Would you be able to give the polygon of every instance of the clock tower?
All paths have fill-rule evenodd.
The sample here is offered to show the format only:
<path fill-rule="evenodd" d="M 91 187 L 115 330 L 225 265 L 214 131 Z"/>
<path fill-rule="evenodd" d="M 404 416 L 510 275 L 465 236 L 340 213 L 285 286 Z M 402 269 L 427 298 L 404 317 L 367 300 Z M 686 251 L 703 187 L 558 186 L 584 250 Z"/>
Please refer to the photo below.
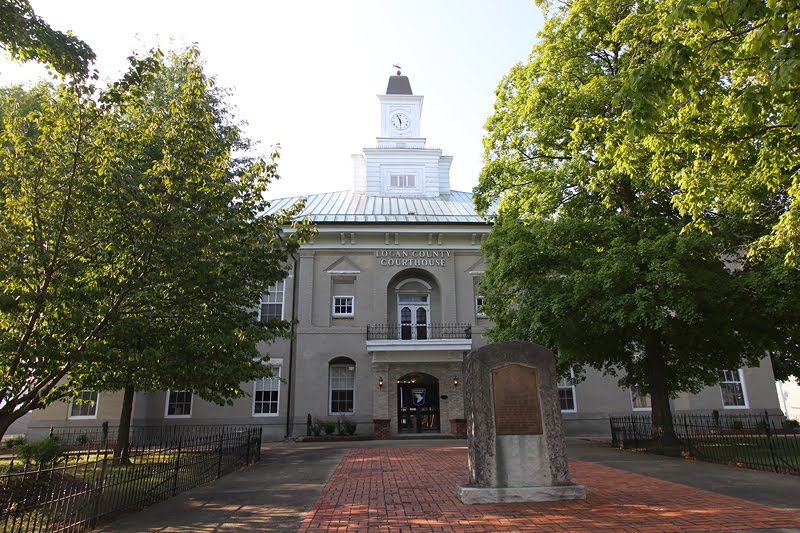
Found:
<path fill-rule="evenodd" d="M 390 77 L 385 94 L 379 95 L 381 124 L 378 146 L 389 147 L 423 148 L 426 140 L 420 136 L 420 122 L 423 100 L 423 96 L 413 94 L 411 88 L 409 79 L 398 70 L 396 75 Z"/>
<path fill-rule="evenodd" d="M 398 70 L 396 75 L 390 76 L 385 94 L 377 95 L 380 105 L 380 129 L 375 148 L 364 148 L 363 153 L 353 155 L 355 175 L 354 192 L 375 196 L 398 197 L 436 197 L 450 194 L 449 173 L 452 157 L 442 155 L 442 150 L 425 148 L 426 139 L 422 137 L 420 127 L 423 96 L 413 94 L 409 79 Z"/>

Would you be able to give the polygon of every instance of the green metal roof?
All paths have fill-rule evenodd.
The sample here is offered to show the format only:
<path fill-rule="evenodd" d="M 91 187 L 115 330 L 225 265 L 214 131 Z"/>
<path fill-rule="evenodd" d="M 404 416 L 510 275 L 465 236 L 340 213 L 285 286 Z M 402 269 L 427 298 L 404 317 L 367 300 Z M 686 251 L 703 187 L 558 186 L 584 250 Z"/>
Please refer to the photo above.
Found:
<path fill-rule="evenodd" d="M 450 191 L 450 194 L 437 197 L 418 197 L 376 196 L 347 191 L 306 195 L 306 205 L 299 218 L 310 217 L 314 223 L 382 223 L 451 224 L 455 223 L 486 224 L 486 220 L 479 216 L 474 207 L 471 192 Z M 294 205 L 302 196 L 271 200 L 270 213 Z"/>

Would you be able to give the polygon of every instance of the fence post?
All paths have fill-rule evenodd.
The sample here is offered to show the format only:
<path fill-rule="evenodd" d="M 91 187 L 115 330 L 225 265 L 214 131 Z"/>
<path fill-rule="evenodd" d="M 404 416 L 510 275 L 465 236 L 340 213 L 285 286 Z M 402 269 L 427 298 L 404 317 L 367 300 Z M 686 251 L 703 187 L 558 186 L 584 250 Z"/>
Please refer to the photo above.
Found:
<path fill-rule="evenodd" d="M 90 522 L 91 527 L 94 527 L 97 523 L 100 513 L 100 504 L 104 490 L 108 458 L 108 450 L 106 449 L 104 453 L 100 475 L 94 494 L 94 502 L 92 516 Z"/>
<path fill-rule="evenodd" d="M 218 479 L 222 476 L 222 459 L 223 455 L 224 431 L 224 427 L 220 434 L 219 444 L 218 451 L 218 470 L 217 475 Z"/>
<path fill-rule="evenodd" d="M 261 448 L 263 436 L 263 428 L 259 426 L 258 431 L 258 436 L 256 446 L 256 461 L 254 462 L 260 462 L 261 456 Z"/>
<path fill-rule="evenodd" d="M 766 436 L 771 459 L 773 467 L 776 473 L 780 473 L 779 462 L 774 449 L 772 440 L 771 435 L 771 426 L 768 411 L 764 410 L 764 428 Z"/>
<path fill-rule="evenodd" d="M 244 464 L 247 466 L 251 465 L 250 464 L 250 431 L 246 432 L 248 433 L 247 437 L 245 437 L 247 440 L 247 446 L 244 447 L 248 449 L 245 453 Z"/>
<path fill-rule="evenodd" d="M 688 415 L 682 415 L 683 422 L 687 445 L 687 451 L 693 455 L 692 446 L 692 439 L 691 437 L 688 419 Z"/>
<path fill-rule="evenodd" d="M 612 447 L 618 447 L 617 437 L 616 435 L 614 423 L 614 419 L 613 417 L 609 417 L 610 428 L 611 432 L 612 444 L 611 442 Z"/>
<path fill-rule="evenodd" d="M 181 437 L 178 444 L 174 472 L 172 494 L 174 497 L 177 493 L 177 488 L 178 480 L 180 465 L 180 460 L 182 445 L 182 437 Z"/>

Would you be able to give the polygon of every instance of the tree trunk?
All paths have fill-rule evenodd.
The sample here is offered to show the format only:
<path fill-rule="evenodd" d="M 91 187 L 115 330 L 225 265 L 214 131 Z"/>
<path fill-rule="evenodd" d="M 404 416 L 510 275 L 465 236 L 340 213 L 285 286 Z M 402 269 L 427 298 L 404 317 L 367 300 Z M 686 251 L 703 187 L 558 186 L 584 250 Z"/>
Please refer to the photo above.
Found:
<path fill-rule="evenodd" d="M 5 434 L 5 433 L 13 422 L 10 416 L 6 415 L 0 415 L 0 442 Z"/>
<path fill-rule="evenodd" d="M 645 357 L 650 388 L 652 425 L 654 439 L 664 447 L 675 446 L 679 443 L 674 429 L 670 403 L 670 396 L 667 381 L 667 367 L 664 355 L 664 350 L 659 341 L 650 341 L 645 347 Z"/>
<path fill-rule="evenodd" d="M 15 422 L 33 409 L 28 408 L 23 410 L 13 411 L 10 410 L 5 412 L 0 411 L 0 441 L 1 441 L 9 427 Z"/>
<path fill-rule="evenodd" d="M 135 391 L 134 387 L 131 383 L 127 383 L 124 390 L 122 409 L 120 417 L 118 433 L 113 455 L 115 464 L 129 464 L 130 444 L 130 430 L 134 396 Z"/>

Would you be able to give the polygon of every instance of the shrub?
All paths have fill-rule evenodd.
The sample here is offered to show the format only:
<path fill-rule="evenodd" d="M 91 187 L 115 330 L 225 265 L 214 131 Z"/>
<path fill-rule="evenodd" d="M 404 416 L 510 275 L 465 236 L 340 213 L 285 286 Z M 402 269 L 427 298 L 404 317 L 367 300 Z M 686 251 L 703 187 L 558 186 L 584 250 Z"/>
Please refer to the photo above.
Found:
<path fill-rule="evenodd" d="M 338 434 L 343 436 L 346 435 L 354 435 L 356 431 L 357 427 L 357 423 L 350 419 L 346 418 L 342 418 L 337 421 Z"/>
<path fill-rule="evenodd" d="M 24 436 L 20 435 L 11 438 L 3 441 L 0 445 L 0 449 L 10 449 L 15 448 L 21 445 L 25 444 L 26 440 Z"/>
<path fill-rule="evenodd" d="M 332 435 L 336 429 L 336 422 L 327 420 L 322 422 L 322 424 L 323 430 L 326 435 Z"/>
<path fill-rule="evenodd" d="M 791 429 L 799 429 L 800 427 L 800 421 L 792 419 L 787 419 L 783 421 L 783 425 L 784 429 L 790 430 Z"/>
<path fill-rule="evenodd" d="M 312 415 L 309 413 L 307 415 L 307 434 L 308 436 L 312 435 L 313 429 Z"/>
<path fill-rule="evenodd" d="M 314 436 L 319 436 L 321 432 L 322 428 L 322 425 L 320 421 L 316 420 L 315 421 L 312 426 L 311 430 Z"/>
<path fill-rule="evenodd" d="M 57 436 L 49 436 L 43 440 L 35 443 L 25 443 L 18 446 L 15 449 L 16 454 L 26 462 L 30 461 L 40 464 L 54 463 L 62 457 L 64 450 Z"/>

